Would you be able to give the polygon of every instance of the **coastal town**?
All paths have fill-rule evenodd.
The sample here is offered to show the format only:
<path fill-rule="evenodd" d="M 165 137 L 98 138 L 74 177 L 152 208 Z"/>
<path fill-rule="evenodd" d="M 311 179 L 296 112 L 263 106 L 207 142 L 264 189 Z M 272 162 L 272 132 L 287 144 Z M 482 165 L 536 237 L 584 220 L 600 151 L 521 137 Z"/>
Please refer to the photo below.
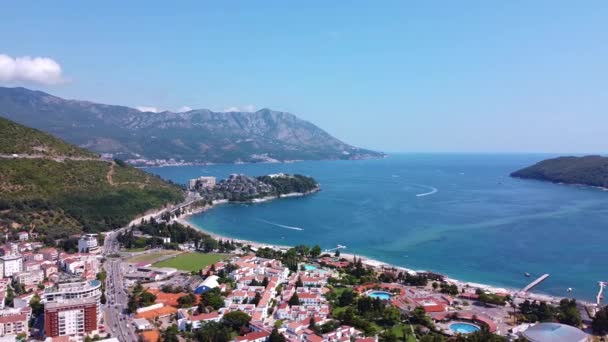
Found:
<path fill-rule="evenodd" d="M 596 305 L 531 293 L 532 288 L 549 276 L 531 280 L 530 286 L 516 291 L 457 281 L 436 273 L 411 270 L 386 264 L 364 257 L 346 253 L 347 246 L 274 246 L 209 234 L 189 225 L 184 217 L 200 210 L 200 203 L 226 203 L 228 199 L 240 200 L 245 193 L 250 200 L 277 193 L 268 179 L 289 179 L 290 175 L 278 174 L 255 178 L 237 174 L 216 183 L 215 177 L 199 177 L 188 182 L 189 195 L 184 203 L 166 208 L 134 220 L 129 226 L 99 234 L 83 234 L 78 237 L 76 248 L 69 253 L 60 247 L 47 247 L 35 235 L 23 230 L 1 247 L 0 326 L 0 341 L 238 341 L 242 342 L 283 341 L 304 342 L 375 341 L 590 341 L 599 337 L 592 332 L 606 324 L 593 318 L 593 314 L 603 315 L 606 310 Z"/>

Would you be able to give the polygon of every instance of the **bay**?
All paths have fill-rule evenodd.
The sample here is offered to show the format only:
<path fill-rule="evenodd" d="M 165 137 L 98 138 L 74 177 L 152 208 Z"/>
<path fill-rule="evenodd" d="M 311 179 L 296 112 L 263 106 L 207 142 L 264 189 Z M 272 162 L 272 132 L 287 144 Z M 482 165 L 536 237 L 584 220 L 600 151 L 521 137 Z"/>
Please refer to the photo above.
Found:
<path fill-rule="evenodd" d="M 559 296 L 567 296 L 566 288 L 574 288 L 572 296 L 592 301 L 598 288 L 597 281 L 608 280 L 608 269 L 605 264 L 608 236 L 605 231 L 608 226 L 608 192 L 589 187 L 561 185 L 538 181 L 514 179 L 508 176 L 510 172 L 553 156 L 544 154 L 394 154 L 384 159 L 355 161 L 310 161 L 285 164 L 253 164 L 146 168 L 151 172 L 183 185 L 191 178 L 208 175 L 224 178 L 233 172 L 254 176 L 278 172 L 306 174 L 321 182 L 322 191 L 309 197 L 283 199 L 251 205 L 233 204 L 219 206 L 206 213 L 193 216 L 188 219 L 192 224 L 217 234 L 272 244 L 319 244 L 323 249 L 332 248 L 339 244 L 347 246 L 346 251 L 404 267 L 440 272 L 456 279 L 516 289 L 521 288 L 532 280 L 523 275 L 527 271 L 534 277 L 548 272 L 551 276 L 534 291 Z"/>

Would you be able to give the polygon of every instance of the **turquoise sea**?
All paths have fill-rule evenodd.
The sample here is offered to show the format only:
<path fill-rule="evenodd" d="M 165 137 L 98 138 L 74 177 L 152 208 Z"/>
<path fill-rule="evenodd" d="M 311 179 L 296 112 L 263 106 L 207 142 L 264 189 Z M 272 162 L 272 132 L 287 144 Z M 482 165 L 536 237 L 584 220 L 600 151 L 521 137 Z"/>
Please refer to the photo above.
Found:
<path fill-rule="evenodd" d="M 244 173 L 252 176 L 278 172 L 306 174 L 321 182 L 322 192 L 307 197 L 283 199 L 265 203 L 246 205 L 224 205 L 188 219 L 195 225 L 218 234 L 273 244 L 318 244 L 323 248 L 332 248 L 339 244 L 347 246 L 346 252 L 359 254 L 404 267 L 436 271 L 457 279 L 511 288 L 521 288 L 532 280 L 523 275 L 527 271 L 534 277 L 548 272 L 551 276 L 535 291 L 566 297 L 566 288 L 573 287 L 573 297 L 592 300 L 598 288 L 597 281 L 608 280 L 606 261 L 608 254 L 608 192 L 588 187 L 561 185 L 537 181 L 513 179 L 507 176 L 512 171 L 552 156 L 525 154 L 396 154 L 381 160 L 347 161 L 317 161 L 288 164 L 254 164 L 147 168 L 151 172 L 184 185 L 189 178 L 207 174 L 222 178 L 232 173 Z"/>

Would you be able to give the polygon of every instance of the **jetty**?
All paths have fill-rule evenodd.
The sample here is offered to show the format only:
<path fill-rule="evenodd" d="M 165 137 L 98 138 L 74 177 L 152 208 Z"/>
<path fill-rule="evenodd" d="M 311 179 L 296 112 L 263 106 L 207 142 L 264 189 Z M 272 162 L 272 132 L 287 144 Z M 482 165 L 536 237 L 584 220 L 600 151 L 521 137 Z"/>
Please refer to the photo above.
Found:
<path fill-rule="evenodd" d="M 521 291 L 519 292 L 524 294 L 531 290 L 531 289 L 535 287 L 545 280 L 545 279 L 549 277 L 549 274 L 544 274 L 541 276 L 533 281 L 521 290 Z"/>
<path fill-rule="evenodd" d="M 599 291 L 596 297 L 596 303 L 597 307 L 599 307 L 602 299 L 603 299 L 603 292 L 606 286 L 607 284 L 608 286 L 608 282 L 603 281 L 599 281 L 598 283 L 599 287 Z"/>

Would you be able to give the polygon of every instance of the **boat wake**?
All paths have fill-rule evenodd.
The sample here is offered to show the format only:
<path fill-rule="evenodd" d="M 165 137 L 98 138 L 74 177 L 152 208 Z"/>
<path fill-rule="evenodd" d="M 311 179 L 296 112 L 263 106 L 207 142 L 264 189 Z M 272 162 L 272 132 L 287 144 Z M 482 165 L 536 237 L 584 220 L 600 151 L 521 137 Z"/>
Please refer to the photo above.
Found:
<path fill-rule="evenodd" d="M 431 191 L 423 193 L 417 194 L 416 193 L 416 197 L 420 197 L 427 196 L 434 194 L 438 192 L 438 189 L 434 187 L 427 187 L 432 190 Z"/>
<path fill-rule="evenodd" d="M 287 229 L 296 230 L 300 231 L 304 230 L 303 228 L 292 226 L 284 225 L 261 219 L 259 219 L 259 221 L 275 226 Z"/>

